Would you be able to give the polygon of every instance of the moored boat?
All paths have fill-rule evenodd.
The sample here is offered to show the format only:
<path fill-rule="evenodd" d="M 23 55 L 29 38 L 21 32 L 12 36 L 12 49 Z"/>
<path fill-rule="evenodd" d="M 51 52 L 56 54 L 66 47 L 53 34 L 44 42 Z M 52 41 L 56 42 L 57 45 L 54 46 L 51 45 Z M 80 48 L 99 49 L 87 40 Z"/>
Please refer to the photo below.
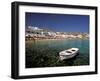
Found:
<path fill-rule="evenodd" d="M 63 60 L 72 58 L 77 55 L 78 51 L 79 53 L 79 48 L 71 48 L 60 52 L 59 55 L 60 60 Z"/>

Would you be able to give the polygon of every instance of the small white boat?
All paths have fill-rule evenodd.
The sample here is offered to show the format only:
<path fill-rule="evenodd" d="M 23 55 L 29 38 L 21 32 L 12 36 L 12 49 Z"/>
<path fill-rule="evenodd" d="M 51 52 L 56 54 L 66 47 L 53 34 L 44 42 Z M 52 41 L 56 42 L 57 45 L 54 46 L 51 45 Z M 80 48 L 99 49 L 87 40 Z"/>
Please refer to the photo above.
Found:
<path fill-rule="evenodd" d="M 70 49 L 62 51 L 59 53 L 60 59 L 61 60 L 69 59 L 72 58 L 77 55 L 77 54 L 79 50 L 78 48 L 70 48 Z"/>

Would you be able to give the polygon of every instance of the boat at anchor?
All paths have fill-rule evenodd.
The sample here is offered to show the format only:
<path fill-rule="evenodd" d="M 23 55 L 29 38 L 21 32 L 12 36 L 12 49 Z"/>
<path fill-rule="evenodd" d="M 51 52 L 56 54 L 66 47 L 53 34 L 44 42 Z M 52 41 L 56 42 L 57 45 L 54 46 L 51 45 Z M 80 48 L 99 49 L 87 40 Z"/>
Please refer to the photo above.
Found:
<path fill-rule="evenodd" d="M 77 55 L 78 51 L 79 53 L 79 48 L 71 48 L 60 52 L 59 55 L 60 60 L 63 60 L 72 58 Z"/>

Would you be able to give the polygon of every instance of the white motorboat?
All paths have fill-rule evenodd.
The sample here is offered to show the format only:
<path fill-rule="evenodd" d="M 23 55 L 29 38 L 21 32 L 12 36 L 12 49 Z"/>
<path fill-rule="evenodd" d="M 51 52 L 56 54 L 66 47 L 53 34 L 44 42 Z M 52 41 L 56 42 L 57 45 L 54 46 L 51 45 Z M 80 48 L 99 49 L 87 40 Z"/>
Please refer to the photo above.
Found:
<path fill-rule="evenodd" d="M 79 51 L 79 49 L 77 48 L 71 48 L 60 52 L 59 54 L 60 58 L 60 60 L 63 60 L 72 58 L 77 55 L 77 54 Z"/>

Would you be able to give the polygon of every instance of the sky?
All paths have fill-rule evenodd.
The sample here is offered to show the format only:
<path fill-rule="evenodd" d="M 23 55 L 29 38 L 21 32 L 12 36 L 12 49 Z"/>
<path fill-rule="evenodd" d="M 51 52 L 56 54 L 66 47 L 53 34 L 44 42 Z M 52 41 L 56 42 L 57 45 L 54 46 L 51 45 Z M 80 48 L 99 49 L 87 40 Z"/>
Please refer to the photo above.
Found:
<path fill-rule="evenodd" d="M 84 32 L 89 33 L 89 16 L 87 15 L 78 15 L 64 14 L 57 14 L 43 13 L 32 13 L 26 12 L 25 17 L 25 23 L 26 27 L 31 26 L 42 28 L 47 28 L 56 32 Z"/>

